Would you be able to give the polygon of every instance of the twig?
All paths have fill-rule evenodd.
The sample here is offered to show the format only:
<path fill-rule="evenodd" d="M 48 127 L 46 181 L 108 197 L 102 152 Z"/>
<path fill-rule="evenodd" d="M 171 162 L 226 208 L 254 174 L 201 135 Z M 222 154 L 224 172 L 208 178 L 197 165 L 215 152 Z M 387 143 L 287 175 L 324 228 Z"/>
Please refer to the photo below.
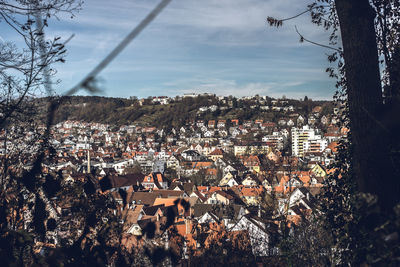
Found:
<path fill-rule="evenodd" d="M 88 85 L 93 82 L 96 76 L 127 46 L 133 39 L 137 37 L 140 32 L 153 21 L 153 20 L 172 0 L 162 0 L 162 2 L 157 5 L 146 17 L 145 19 L 141 21 L 139 25 L 132 30 L 125 38 L 125 39 L 114 48 L 109 55 L 108 55 L 80 82 L 75 86 L 66 92 L 64 95 L 73 95 L 82 88 L 92 91 Z"/>
<path fill-rule="evenodd" d="M 299 32 L 297 28 L 297 26 L 295 26 L 296 33 L 300 36 L 301 39 L 300 40 L 301 42 L 305 41 L 315 45 L 330 49 L 334 50 L 340 53 L 342 53 L 342 51 L 343 50 L 339 49 L 326 45 L 317 43 L 307 39 L 301 34 Z"/>

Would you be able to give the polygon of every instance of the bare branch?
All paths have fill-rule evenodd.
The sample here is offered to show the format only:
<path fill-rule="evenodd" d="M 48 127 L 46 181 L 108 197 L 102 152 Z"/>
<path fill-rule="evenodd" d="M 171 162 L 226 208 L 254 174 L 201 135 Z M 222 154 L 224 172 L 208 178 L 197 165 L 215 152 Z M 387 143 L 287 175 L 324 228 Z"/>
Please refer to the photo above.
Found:
<path fill-rule="evenodd" d="M 301 34 L 299 32 L 297 28 L 297 26 L 295 26 L 296 33 L 300 36 L 300 42 L 304 42 L 305 41 L 315 45 L 330 49 L 334 50 L 340 53 L 342 53 L 342 50 L 337 48 L 332 47 L 327 45 L 321 44 L 311 41 L 307 39 Z"/>
<path fill-rule="evenodd" d="M 269 16 L 267 17 L 267 21 L 271 27 L 272 26 L 278 27 L 282 26 L 284 21 L 286 21 L 294 19 L 302 15 L 312 11 L 314 9 L 326 7 L 328 7 L 329 6 L 320 5 L 316 5 L 316 3 L 312 3 L 314 4 L 309 5 L 309 8 L 302 12 L 298 14 L 288 18 L 282 19 L 277 19 L 273 17 Z"/>
<path fill-rule="evenodd" d="M 156 16 L 172 1 L 170 0 L 162 0 L 162 2 L 157 5 L 146 17 L 145 19 L 141 21 L 139 25 L 132 30 L 111 52 L 111 53 L 104 58 L 83 80 L 64 94 L 65 95 L 72 95 L 82 88 L 84 88 L 93 93 L 93 88 L 89 86 L 95 79 L 96 76 L 125 48 L 133 39 L 137 37 L 142 30 L 151 23 Z"/>

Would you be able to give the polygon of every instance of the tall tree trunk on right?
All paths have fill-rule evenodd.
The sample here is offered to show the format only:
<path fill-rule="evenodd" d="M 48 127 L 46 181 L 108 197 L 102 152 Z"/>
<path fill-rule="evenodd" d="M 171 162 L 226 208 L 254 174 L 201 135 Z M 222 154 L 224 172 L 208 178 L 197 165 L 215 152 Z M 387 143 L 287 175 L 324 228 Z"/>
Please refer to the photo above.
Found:
<path fill-rule="evenodd" d="M 335 0 L 336 8 L 339 20 L 344 52 L 345 67 L 347 84 L 347 91 L 351 132 L 351 139 L 353 146 L 353 163 L 354 175 L 360 190 L 374 194 L 378 196 L 381 208 L 388 211 L 398 202 L 399 194 L 399 179 L 395 173 L 394 167 L 391 163 L 389 152 L 390 145 L 387 130 L 380 122 L 383 106 L 382 89 L 380 76 L 374 19 L 375 13 L 367 0 Z"/>

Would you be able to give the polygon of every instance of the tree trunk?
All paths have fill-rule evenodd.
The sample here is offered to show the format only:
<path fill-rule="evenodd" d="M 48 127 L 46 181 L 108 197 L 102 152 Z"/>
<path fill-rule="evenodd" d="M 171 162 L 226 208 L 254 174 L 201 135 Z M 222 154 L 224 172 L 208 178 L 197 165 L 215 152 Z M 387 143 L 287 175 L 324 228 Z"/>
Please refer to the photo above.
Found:
<path fill-rule="evenodd" d="M 398 202 L 399 194 L 399 179 L 396 175 L 394 167 L 390 159 L 389 151 L 390 145 L 387 130 L 380 122 L 383 106 L 382 89 L 380 76 L 374 19 L 375 13 L 367 0 L 335 0 L 336 8 L 339 20 L 344 52 L 345 67 L 347 84 L 347 91 L 351 132 L 351 139 L 353 147 L 353 167 L 354 175 L 360 190 L 377 195 L 379 203 L 382 209 L 388 211 Z"/>

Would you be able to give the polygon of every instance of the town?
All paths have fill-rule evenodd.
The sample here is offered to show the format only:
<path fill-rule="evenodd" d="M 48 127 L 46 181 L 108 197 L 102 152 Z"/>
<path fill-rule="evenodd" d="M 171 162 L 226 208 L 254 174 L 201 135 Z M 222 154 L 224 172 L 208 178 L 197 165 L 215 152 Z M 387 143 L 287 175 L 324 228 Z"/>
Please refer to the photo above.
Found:
<path fill-rule="evenodd" d="M 77 184 L 85 186 L 89 182 L 94 185 L 94 190 L 117 203 L 111 209 L 112 214 L 117 217 L 121 228 L 119 242 L 130 251 L 137 251 L 147 244 L 149 239 L 153 239 L 152 245 L 174 250 L 178 256 L 185 260 L 192 255 L 200 255 L 223 237 L 240 247 L 246 244 L 254 256 L 263 257 L 279 254 L 276 240 L 283 218 L 288 227 L 294 227 L 312 215 L 319 194 L 324 187 L 324 180 L 336 170 L 332 166 L 340 141 L 346 139 L 348 129 L 339 127 L 340 107 L 327 108 L 307 99 L 296 101 L 283 98 L 276 99 L 257 96 L 239 99 L 208 94 L 186 94 L 180 97 L 153 97 L 145 99 L 134 99 L 136 106 L 163 106 L 189 98 L 196 102 L 196 98 L 218 99 L 210 104 L 195 109 L 196 117 L 187 120 L 177 127 L 137 123 L 118 125 L 70 119 L 58 122 L 51 127 L 51 157 L 41 164 L 42 176 L 62 177 L 61 186 L 67 188 Z M 37 242 L 38 251 L 64 244 L 73 243 L 76 233 L 71 233 L 73 229 L 79 233 L 79 218 L 74 216 L 74 197 L 53 195 L 45 205 L 50 218 L 57 223 L 57 227 L 46 233 L 45 242 Z M 221 113 L 243 109 L 245 114 L 249 110 L 256 109 L 255 117 L 262 113 L 275 115 L 269 119 L 247 119 L 225 116 Z M 3 157 L 17 144 L 10 140 L 10 132 L 2 131 L 0 151 Z M 23 208 L 23 229 L 29 231 L 32 211 Z M 308 103 L 311 108 L 305 109 L 295 103 Z M 33 166 L 27 161 L 23 167 L 29 171 Z M 205 113 L 214 114 L 218 115 L 206 120 Z M 106 223 L 108 218 L 102 217 L 100 221 Z M 27 138 L 34 133 L 26 133 Z"/>

